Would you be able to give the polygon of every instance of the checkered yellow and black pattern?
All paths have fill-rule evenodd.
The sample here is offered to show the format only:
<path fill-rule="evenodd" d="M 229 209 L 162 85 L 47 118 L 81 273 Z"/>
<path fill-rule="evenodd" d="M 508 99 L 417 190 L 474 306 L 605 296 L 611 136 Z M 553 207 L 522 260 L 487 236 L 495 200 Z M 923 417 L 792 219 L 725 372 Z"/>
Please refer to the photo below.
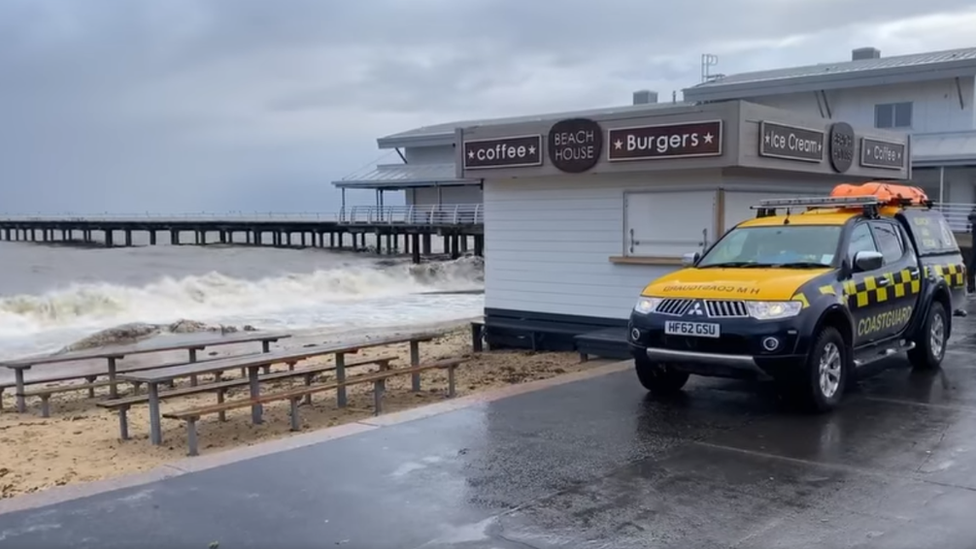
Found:
<path fill-rule="evenodd" d="M 921 283 L 921 278 L 917 271 L 914 275 L 907 268 L 899 271 L 890 272 L 875 276 L 868 276 L 859 282 L 851 281 L 846 281 L 842 284 L 844 297 L 848 299 L 849 306 L 853 309 L 865 307 L 882 303 L 909 295 L 914 295 L 920 293 Z M 881 279 L 886 279 L 888 283 L 882 283 Z"/>
<path fill-rule="evenodd" d="M 917 272 L 913 275 L 910 270 L 904 269 L 866 278 L 858 282 L 850 281 L 822 285 L 815 291 L 819 294 L 835 296 L 838 302 L 847 304 L 849 308 L 855 309 L 883 303 L 906 296 L 919 294 L 921 286 L 921 275 Z M 803 293 L 799 293 L 793 298 L 800 300 L 805 308 L 809 306 L 810 297 L 813 292 L 809 291 Z M 887 279 L 887 283 L 880 283 L 880 279 Z"/>
<path fill-rule="evenodd" d="M 965 266 L 962 264 L 934 264 L 925 266 L 925 277 L 943 278 L 949 287 L 961 287 L 965 285 Z"/>
<path fill-rule="evenodd" d="M 821 286 L 817 289 L 819 294 L 824 295 L 831 295 L 837 297 L 838 301 L 843 293 L 839 284 L 827 284 Z M 808 289 L 804 291 L 797 292 L 792 298 L 801 302 L 804 309 L 810 306 L 810 298 L 815 297 L 816 293 L 812 289 Z"/>

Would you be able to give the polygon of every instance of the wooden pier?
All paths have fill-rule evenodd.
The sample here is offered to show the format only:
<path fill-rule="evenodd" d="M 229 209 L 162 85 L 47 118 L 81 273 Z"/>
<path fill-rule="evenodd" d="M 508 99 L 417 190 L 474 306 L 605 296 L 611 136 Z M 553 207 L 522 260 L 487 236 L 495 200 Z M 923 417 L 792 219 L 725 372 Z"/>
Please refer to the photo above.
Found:
<path fill-rule="evenodd" d="M 260 214 L 100 215 L 0 216 L 0 240 L 42 243 L 70 243 L 105 247 L 134 246 L 134 233 L 148 234 L 148 245 L 243 245 L 294 248 L 321 248 L 373 252 L 381 255 L 410 254 L 416 264 L 424 257 L 443 254 L 455 259 L 470 251 L 479 256 L 483 255 L 483 223 L 480 204 L 467 207 L 457 206 L 420 208 L 404 207 L 360 207 L 334 214 Z M 441 254 L 433 253 L 434 237 L 442 240 Z"/>

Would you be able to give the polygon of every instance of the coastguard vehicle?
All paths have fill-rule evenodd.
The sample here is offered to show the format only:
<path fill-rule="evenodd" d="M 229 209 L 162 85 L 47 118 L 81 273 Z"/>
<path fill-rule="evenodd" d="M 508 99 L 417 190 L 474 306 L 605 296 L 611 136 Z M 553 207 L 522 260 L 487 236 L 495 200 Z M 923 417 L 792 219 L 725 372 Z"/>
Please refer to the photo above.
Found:
<path fill-rule="evenodd" d="M 914 368 L 933 369 L 941 365 L 955 312 L 958 316 L 965 297 L 965 268 L 960 249 L 946 221 L 920 188 L 873 181 L 858 185 L 840 184 L 826 197 L 768 199 L 753 207 L 758 214 L 729 230 L 705 252 L 685 255 L 684 267 L 645 286 L 629 319 L 628 339 L 640 383 L 652 393 L 662 395 L 679 392 L 691 375 L 773 380 L 813 411 L 825 412 L 837 406 L 862 365 L 899 353 L 906 353 Z"/>

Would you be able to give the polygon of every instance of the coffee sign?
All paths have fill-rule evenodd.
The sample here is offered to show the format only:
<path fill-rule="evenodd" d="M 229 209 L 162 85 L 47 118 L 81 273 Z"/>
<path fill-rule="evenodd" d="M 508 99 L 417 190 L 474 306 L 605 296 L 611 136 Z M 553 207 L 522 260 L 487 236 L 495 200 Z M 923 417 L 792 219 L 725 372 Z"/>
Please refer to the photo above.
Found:
<path fill-rule="evenodd" d="M 463 142 L 464 169 L 481 169 L 538 166 L 542 166 L 542 135 L 533 135 L 490 139 L 482 139 Z"/>
<path fill-rule="evenodd" d="M 601 127 L 594 121 L 582 118 L 576 118 L 559 121 L 553 125 L 548 134 L 547 148 L 550 161 L 559 170 L 570 173 L 579 173 L 584 172 L 594 167 L 598 161 L 603 148 L 603 136 Z"/>
<path fill-rule="evenodd" d="M 608 133 L 608 161 L 648 160 L 671 158 L 718 156 L 722 155 L 722 120 L 645 126 L 611 129 Z"/>
<path fill-rule="evenodd" d="M 861 147 L 860 164 L 865 167 L 900 170 L 905 167 L 905 157 L 906 147 L 904 143 L 891 142 L 867 137 L 862 137 L 861 142 Z"/>

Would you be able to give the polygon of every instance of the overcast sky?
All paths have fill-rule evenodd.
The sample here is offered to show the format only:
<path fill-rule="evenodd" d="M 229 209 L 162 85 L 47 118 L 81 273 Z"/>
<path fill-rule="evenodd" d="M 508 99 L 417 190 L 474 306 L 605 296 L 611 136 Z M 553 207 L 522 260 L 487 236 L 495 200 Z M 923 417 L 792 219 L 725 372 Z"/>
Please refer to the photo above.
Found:
<path fill-rule="evenodd" d="M 462 119 L 629 104 L 633 89 L 656 89 L 662 100 L 699 81 L 701 53 L 718 54 L 717 72 L 729 73 L 848 59 L 852 47 L 877 46 L 884 56 L 976 45 L 976 4 L 971 0 L 704 0 L 668 3 L 649 0 L 125 0 L 0 0 L 0 212 L 269 211 L 335 211 L 338 197 L 330 183 L 379 159 L 375 138 L 422 125 Z"/>

